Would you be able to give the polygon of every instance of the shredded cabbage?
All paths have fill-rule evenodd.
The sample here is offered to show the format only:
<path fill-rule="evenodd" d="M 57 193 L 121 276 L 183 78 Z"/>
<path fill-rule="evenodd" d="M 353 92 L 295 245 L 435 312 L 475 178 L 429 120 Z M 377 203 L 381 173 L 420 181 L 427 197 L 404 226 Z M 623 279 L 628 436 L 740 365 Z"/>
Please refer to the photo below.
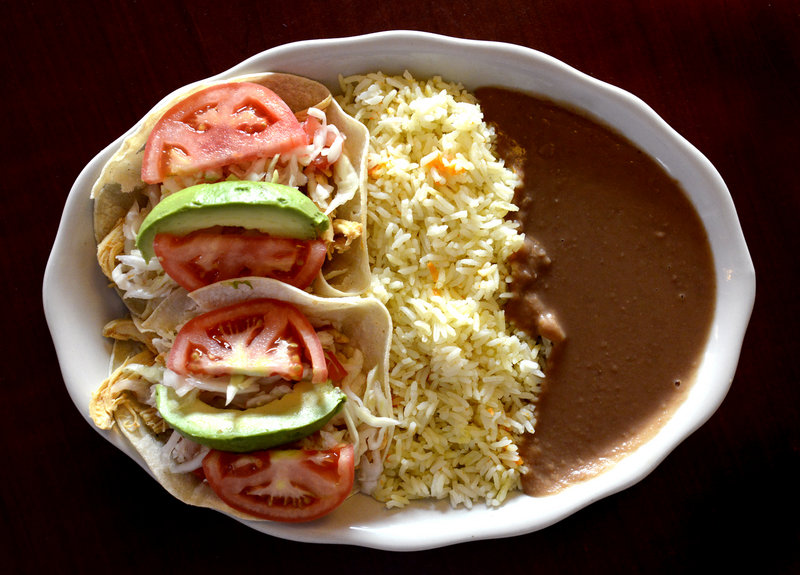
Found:
<path fill-rule="evenodd" d="M 187 473 L 195 470 L 201 467 L 203 459 L 209 452 L 210 448 L 199 444 L 182 436 L 174 430 L 161 450 L 161 455 L 171 473 Z"/>

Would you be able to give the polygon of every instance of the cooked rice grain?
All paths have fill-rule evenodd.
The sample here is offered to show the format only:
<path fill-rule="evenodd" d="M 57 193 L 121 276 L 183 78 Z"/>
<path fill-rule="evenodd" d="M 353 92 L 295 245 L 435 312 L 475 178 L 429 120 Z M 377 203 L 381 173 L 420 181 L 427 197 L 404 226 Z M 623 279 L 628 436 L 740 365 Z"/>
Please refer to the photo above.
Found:
<path fill-rule="evenodd" d="M 418 82 L 408 73 L 394 78 L 379 73 L 340 78 L 342 107 L 370 130 L 368 237 L 373 275 L 371 293 L 385 303 L 395 323 L 389 367 L 395 417 L 401 421 L 388 455 L 382 480 L 373 495 L 390 507 L 400 507 L 417 498 L 449 498 L 451 505 L 471 507 L 478 500 L 495 507 L 520 485 L 521 462 L 516 443 L 524 431 L 534 431 L 534 402 L 540 387 L 542 345 L 507 327 L 502 307 L 509 275 L 507 259 L 524 241 L 515 223 L 504 220 L 506 213 L 517 208 L 512 203 L 517 177 L 492 153 L 493 129 L 485 124 L 476 100 L 461 87 L 438 78 Z"/>

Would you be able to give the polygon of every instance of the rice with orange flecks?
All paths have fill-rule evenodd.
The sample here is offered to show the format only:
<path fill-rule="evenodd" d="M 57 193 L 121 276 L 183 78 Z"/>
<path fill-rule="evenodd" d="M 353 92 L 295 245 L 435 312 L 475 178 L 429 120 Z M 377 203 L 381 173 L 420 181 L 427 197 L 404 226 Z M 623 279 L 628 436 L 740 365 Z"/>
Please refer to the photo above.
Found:
<path fill-rule="evenodd" d="M 390 507 L 402 507 L 415 498 L 449 499 L 451 505 L 470 507 L 478 501 L 495 507 L 520 486 L 521 459 L 516 445 L 524 432 L 533 432 L 535 421 L 534 406 L 543 376 L 541 366 L 547 347 L 507 325 L 502 307 L 510 274 L 507 258 L 521 246 L 524 237 L 515 222 L 505 220 L 506 213 L 517 210 L 511 201 L 519 178 L 492 153 L 494 130 L 485 123 L 475 98 L 461 87 L 438 78 L 418 82 L 409 73 L 391 78 L 380 73 L 340 78 L 342 93 L 338 101 L 347 112 L 365 124 L 370 132 L 368 196 L 368 243 L 372 273 L 371 293 L 386 304 L 394 323 L 389 370 L 395 417 L 401 421 L 389 450 L 383 475 L 373 495 Z"/>

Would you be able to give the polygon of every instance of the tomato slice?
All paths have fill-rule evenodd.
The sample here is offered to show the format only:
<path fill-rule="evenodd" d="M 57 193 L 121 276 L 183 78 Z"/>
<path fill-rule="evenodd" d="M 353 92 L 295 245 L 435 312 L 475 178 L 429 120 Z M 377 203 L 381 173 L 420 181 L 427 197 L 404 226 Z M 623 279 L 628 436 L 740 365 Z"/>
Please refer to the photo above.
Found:
<path fill-rule="evenodd" d="M 302 289 L 308 287 L 317 276 L 325 260 L 326 248 L 324 240 L 299 240 L 275 237 L 239 228 L 200 229 L 183 236 L 162 233 L 155 236 L 153 247 L 166 273 L 185 289 L 191 291 L 218 281 L 249 276 L 270 277 Z"/>
<path fill-rule="evenodd" d="M 298 522 L 309 521 L 324 516 L 340 505 L 351 492 L 354 480 L 354 451 L 352 445 L 344 445 L 328 450 L 271 450 L 242 454 L 213 450 L 203 459 L 203 470 L 210 486 L 221 499 L 232 508 L 258 518 L 286 522 Z"/>
<path fill-rule="evenodd" d="M 147 183 L 159 183 L 169 176 L 197 173 L 262 157 L 270 157 L 281 154 L 307 143 L 307 135 L 287 104 L 271 90 L 258 84 L 246 82 L 232 82 L 209 87 L 188 96 L 169 109 L 155 125 L 146 143 L 142 166 L 142 180 Z"/>
<path fill-rule="evenodd" d="M 321 123 L 317 117 L 309 116 L 301 125 L 307 136 L 308 142 L 309 144 L 313 143 L 316 132 L 321 128 Z M 326 156 L 318 155 L 312 161 L 309 167 L 312 170 L 324 171 L 329 169 L 330 163 Z M 332 142 L 325 142 L 329 145 Z"/>
<path fill-rule="evenodd" d="M 308 320 L 297 308 L 285 302 L 268 299 L 259 299 L 242 302 L 208 312 L 192 319 L 181 328 L 167 358 L 167 367 L 178 374 L 218 376 L 239 374 L 265 377 L 275 375 L 294 381 L 301 380 L 304 371 L 303 358 L 310 360 L 313 383 L 321 383 L 328 380 L 328 370 L 323 349 L 314 329 Z"/>
<path fill-rule="evenodd" d="M 345 378 L 348 373 L 336 356 L 334 352 L 329 350 L 324 350 L 324 354 L 326 359 L 329 377 L 330 380 L 334 382 L 338 382 Z"/>

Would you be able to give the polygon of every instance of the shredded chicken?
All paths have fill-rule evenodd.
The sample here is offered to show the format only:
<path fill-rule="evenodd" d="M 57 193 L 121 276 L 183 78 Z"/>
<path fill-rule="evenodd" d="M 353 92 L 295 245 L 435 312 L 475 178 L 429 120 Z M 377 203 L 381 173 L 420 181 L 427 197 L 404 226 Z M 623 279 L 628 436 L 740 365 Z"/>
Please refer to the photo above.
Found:
<path fill-rule="evenodd" d="M 136 367 L 141 366 L 152 366 L 155 361 L 155 356 L 151 351 L 146 349 L 128 358 L 118 367 L 111 374 L 92 395 L 89 408 L 92 419 L 100 429 L 111 429 L 115 423 L 115 415 L 118 410 L 125 410 L 131 414 L 130 423 L 125 427 L 132 428 L 138 427 L 138 419 L 141 418 L 146 426 L 156 433 L 161 433 L 167 429 L 166 425 L 152 406 L 148 406 L 140 400 L 139 395 L 149 394 L 149 388 L 151 384 Z"/>
<path fill-rule="evenodd" d="M 125 241 L 124 228 L 124 218 L 120 218 L 112 229 L 98 245 L 97 252 L 97 259 L 104 274 L 113 281 L 112 273 L 117 264 L 117 256 L 121 255 L 124 251 Z"/>
<path fill-rule="evenodd" d="M 342 219 L 334 219 L 332 223 L 333 232 L 334 236 L 334 240 L 332 245 L 335 251 L 341 252 L 346 251 L 353 241 L 362 235 L 362 225 L 358 222 Z"/>

